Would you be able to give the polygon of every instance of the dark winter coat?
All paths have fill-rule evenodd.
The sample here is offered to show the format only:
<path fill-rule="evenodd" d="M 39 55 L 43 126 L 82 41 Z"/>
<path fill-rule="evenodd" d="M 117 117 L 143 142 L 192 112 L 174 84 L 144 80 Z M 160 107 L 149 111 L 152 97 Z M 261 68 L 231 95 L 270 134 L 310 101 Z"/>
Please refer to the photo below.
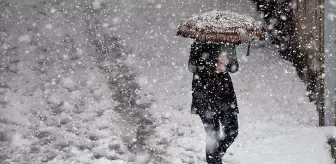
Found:
<path fill-rule="evenodd" d="M 212 111 L 227 110 L 231 112 L 238 112 L 237 102 L 231 78 L 228 72 L 234 73 L 237 72 L 239 66 L 236 55 L 235 45 L 227 43 L 228 44 L 207 43 L 201 42 L 194 42 L 191 47 L 188 66 L 189 71 L 193 72 L 192 91 L 192 100 L 191 113 L 196 114 L 201 114 L 205 111 Z M 226 53 L 229 60 L 226 69 L 228 71 L 221 73 L 217 73 L 215 72 L 218 61 L 218 56 L 222 53 Z"/>

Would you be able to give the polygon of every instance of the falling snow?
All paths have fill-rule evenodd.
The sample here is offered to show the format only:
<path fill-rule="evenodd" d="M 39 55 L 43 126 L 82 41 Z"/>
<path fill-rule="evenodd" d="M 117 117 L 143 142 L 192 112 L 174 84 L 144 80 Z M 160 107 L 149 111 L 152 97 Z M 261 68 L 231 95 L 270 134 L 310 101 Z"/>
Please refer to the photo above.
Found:
<path fill-rule="evenodd" d="M 213 140 L 207 140 L 201 120 L 197 115 L 190 115 L 192 74 L 188 70 L 188 58 L 192 40 L 175 36 L 178 26 L 182 20 L 192 15 L 215 10 L 232 10 L 258 20 L 263 17 L 258 14 L 253 3 L 247 0 L 208 1 L 162 0 L 113 0 L 51 1 L 43 0 L 0 0 L 0 89 L 0 163 L 8 164 L 34 163 L 61 164 L 59 163 L 81 164 L 205 164 L 205 144 Z M 239 117 L 239 136 L 223 158 L 224 163 L 231 164 L 326 164 L 332 161 L 326 137 L 336 137 L 336 130 L 328 127 L 318 128 L 318 117 L 314 103 L 309 100 L 305 85 L 298 76 L 296 70 L 290 62 L 281 58 L 276 48 L 267 40 L 251 43 L 251 56 L 246 56 L 247 45 L 243 44 L 237 46 L 237 54 L 239 62 L 239 71 L 232 76 L 240 110 Z M 268 29 L 273 30 L 278 20 L 271 20 Z M 284 21 L 290 19 L 286 14 L 278 17 Z M 333 21 L 336 15 L 330 14 L 326 17 Z M 336 6 L 336 0 L 329 0 L 329 3 Z M 206 60 L 210 54 L 204 53 L 202 57 Z M 207 26 L 200 22 L 197 26 Z"/>

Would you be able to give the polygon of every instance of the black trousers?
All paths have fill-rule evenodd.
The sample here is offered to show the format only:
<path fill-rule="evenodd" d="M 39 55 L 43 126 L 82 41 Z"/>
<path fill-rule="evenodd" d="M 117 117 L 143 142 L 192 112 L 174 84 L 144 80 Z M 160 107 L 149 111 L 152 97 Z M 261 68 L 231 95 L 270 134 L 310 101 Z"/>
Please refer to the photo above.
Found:
<path fill-rule="evenodd" d="M 237 113 L 232 110 L 222 110 L 219 112 L 204 112 L 201 114 L 199 114 L 204 126 L 206 134 L 206 159 L 208 164 L 222 164 L 221 153 L 226 153 L 226 152 L 229 147 L 234 141 L 238 134 L 238 124 Z M 221 137 L 220 132 L 221 134 L 220 129 L 222 129 L 223 134 Z"/>

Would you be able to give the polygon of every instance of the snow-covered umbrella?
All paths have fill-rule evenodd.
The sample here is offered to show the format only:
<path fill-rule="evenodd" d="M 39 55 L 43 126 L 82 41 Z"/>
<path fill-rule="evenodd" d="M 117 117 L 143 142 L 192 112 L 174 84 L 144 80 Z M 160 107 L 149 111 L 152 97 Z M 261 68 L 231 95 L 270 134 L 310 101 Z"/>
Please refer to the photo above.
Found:
<path fill-rule="evenodd" d="M 265 32 L 260 22 L 253 18 L 247 15 L 239 14 L 234 12 L 228 11 L 212 11 L 194 15 L 181 22 L 178 28 L 177 35 L 189 38 L 193 38 L 200 41 L 225 42 L 237 43 L 254 40 L 262 38 Z"/>

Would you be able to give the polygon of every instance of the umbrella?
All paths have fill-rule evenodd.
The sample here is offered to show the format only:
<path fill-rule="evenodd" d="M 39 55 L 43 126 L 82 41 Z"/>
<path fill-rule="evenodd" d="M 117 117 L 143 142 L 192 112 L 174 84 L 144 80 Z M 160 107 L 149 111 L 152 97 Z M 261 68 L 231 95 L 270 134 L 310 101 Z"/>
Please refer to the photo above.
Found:
<path fill-rule="evenodd" d="M 253 18 L 247 15 L 240 14 L 229 11 L 212 11 L 195 15 L 194 15 L 181 22 L 178 28 L 177 35 L 202 41 L 225 42 L 237 43 L 254 40 L 258 39 L 263 38 L 265 31 L 262 27 L 260 22 L 257 21 Z"/>

